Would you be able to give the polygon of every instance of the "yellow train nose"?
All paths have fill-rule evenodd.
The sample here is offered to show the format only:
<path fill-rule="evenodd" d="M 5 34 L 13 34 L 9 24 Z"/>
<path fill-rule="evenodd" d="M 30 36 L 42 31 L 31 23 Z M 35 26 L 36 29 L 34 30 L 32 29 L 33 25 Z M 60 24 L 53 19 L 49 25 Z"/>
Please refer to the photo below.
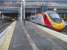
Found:
<path fill-rule="evenodd" d="M 63 30 L 64 28 L 64 24 L 62 23 L 54 23 L 53 26 L 54 29 L 59 30 Z"/>

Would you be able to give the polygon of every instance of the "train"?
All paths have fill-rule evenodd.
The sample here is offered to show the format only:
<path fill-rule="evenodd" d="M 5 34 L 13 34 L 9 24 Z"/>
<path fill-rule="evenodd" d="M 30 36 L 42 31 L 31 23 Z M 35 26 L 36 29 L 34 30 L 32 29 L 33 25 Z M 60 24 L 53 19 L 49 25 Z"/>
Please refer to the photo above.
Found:
<path fill-rule="evenodd" d="M 30 17 L 30 21 L 41 25 L 45 26 L 49 28 L 57 31 L 61 31 L 65 28 L 65 24 L 63 19 L 61 18 L 57 12 L 53 11 L 45 11 L 47 12 L 38 13 L 34 15 L 31 15 Z"/>

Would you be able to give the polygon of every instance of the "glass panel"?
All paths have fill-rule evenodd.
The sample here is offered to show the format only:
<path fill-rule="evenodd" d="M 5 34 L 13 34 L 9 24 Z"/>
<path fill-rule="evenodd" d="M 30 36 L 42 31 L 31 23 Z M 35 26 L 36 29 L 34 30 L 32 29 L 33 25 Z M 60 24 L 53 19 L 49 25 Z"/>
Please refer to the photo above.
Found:
<path fill-rule="evenodd" d="M 57 13 L 52 11 L 53 12 L 47 12 L 49 16 L 53 21 L 58 23 L 63 21 L 61 19 L 60 17 Z"/>

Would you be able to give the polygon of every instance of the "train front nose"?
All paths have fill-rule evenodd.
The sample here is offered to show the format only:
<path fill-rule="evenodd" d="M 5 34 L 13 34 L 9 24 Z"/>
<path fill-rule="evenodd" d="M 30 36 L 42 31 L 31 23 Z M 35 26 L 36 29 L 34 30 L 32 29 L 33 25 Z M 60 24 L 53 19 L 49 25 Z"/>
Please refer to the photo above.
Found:
<path fill-rule="evenodd" d="M 63 23 L 58 23 L 60 24 L 54 23 L 53 26 L 54 29 L 59 31 L 63 30 L 65 26 L 64 25 Z"/>

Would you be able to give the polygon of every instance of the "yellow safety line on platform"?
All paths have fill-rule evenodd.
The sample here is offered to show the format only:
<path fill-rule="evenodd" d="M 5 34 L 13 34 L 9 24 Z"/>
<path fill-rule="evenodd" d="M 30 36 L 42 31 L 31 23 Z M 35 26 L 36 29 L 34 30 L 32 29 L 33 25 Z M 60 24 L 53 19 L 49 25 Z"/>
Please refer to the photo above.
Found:
<path fill-rule="evenodd" d="M 5 31 L 4 29 L 5 32 L 4 37 L 5 40 L 3 42 L 2 47 L 1 45 L 0 50 L 8 50 L 10 43 L 13 33 L 15 29 L 16 21 L 15 21 L 9 26 L 8 27 Z"/>

